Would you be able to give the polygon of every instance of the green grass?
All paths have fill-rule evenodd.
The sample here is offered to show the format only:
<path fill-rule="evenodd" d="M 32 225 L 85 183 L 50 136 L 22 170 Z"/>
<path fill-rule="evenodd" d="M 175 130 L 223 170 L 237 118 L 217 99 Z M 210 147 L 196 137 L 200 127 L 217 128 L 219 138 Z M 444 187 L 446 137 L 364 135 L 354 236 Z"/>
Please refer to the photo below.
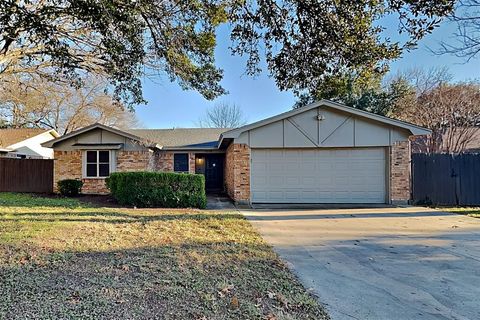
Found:
<path fill-rule="evenodd" d="M 454 208 L 442 208 L 442 210 L 443 210 L 459 214 L 465 215 L 476 218 L 480 218 L 480 207 L 456 207 Z"/>
<path fill-rule="evenodd" d="M 88 205 L 74 199 L 45 198 L 16 194 L 0 194 L 0 319 L 26 318 L 45 319 L 270 319 L 327 319 L 324 310 L 302 286 L 242 216 L 234 212 L 229 213 L 194 210 L 100 208 Z"/>

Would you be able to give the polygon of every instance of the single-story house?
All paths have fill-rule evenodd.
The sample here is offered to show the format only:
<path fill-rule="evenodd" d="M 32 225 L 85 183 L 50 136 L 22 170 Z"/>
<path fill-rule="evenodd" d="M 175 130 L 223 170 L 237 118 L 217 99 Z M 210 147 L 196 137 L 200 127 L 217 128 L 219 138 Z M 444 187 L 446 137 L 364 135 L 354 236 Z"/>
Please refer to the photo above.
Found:
<path fill-rule="evenodd" d="M 98 124 L 89 126 L 48 142 L 43 146 L 54 148 L 54 181 L 74 177 L 84 181 L 83 193 L 106 193 L 105 177 L 115 171 L 151 170 L 200 173 L 205 175 L 207 190 L 224 190 L 237 203 L 406 203 L 410 198 L 410 149 L 409 136 L 427 134 L 429 130 L 404 122 L 384 117 L 328 101 L 322 100 L 302 108 L 296 109 L 235 129 L 185 129 L 133 130 L 123 131 Z"/>
<path fill-rule="evenodd" d="M 29 128 L 9 128 L 5 129 L 0 129 L 0 157 L 36 159 L 53 159 L 53 149 L 47 147 L 43 147 L 42 143 L 52 140 L 60 136 L 55 130 L 51 129 Z"/>
<path fill-rule="evenodd" d="M 436 137 L 436 141 L 431 141 L 433 135 L 420 135 L 411 137 L 411 143 L 412 153 L 423 153 L 427 154 L 432 152 L 439 153 L 480 153 L 480 127 L 458 127 L 454 128 L 448 128 L 444 130 L 444 132 Z M 432 144 L 435 144 L 436 148 L 432 149 Z"/>

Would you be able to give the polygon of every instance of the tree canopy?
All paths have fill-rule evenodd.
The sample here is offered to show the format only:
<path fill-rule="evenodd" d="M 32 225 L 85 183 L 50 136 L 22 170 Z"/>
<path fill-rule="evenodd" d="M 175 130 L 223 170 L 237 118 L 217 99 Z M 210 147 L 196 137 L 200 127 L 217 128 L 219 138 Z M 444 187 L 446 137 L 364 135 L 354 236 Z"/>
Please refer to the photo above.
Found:
<path fill-rule="evenodd" d="M 264 52 L 268 69 L 281 90 L 292 90 L 298 94 L 302 92 L 313 92 L 329 77 L 347 73 L 355 73 L 361 78 L 384 72 L 388 66 L 388 61 L 399 57 L 402 50 L 410 48 L 453 10 L 453 0 L 426 0 L 420 1 L 398 0 L 363 0 L 349 1 L 327 0 L 141 0 L 2 0 L 0 4 L 0 78 L 5 75 L 34 73 L 55 80 L 59 78 L 80 86 L 83 73 L 95 73 L 107 77 L 116 97 L 129 105 L 143 101 L 141 82 L 142 76 L 165 75 L 172 81 L 176 81 L 185 89 L 195 89 L 208 99 L 212 99 L 226 92 L 221 85 L 222 71 L 215 65 L 216 30 L 221 23 L 229 23 L 231 28 L 232 54 L 247 56 L 247 74 L 254 75 L 260 71 L 260 62 Z M 384 29 L 378 21 L 388 16 L 397 16 L 399 23 L 397 31 L 407 35 L 404 43 L 394 42 L 381 35 Z"/>
<path fill-rule="evenodd" d="M 26 79 L 11 75 L 0 87 L 0 126 L 14 128 L 20 128 L 25 127 L 54 129 L 62 135 L 96 122 L 119 128 L 128 128 L 137 127 L 139 123 L 134 114 L 127 110 L 104 91 L 107 82 L 100 77 L 86 76 L 82 78 L 84 85 L 78 88 L 53 82 L 37 77 Z"/>

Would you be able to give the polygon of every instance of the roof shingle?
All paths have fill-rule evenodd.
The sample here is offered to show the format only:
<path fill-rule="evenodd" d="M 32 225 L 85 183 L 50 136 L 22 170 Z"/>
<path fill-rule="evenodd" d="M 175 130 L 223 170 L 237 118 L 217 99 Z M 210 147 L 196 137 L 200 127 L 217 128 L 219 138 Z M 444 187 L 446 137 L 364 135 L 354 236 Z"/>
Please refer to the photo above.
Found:
<path fill-rule="evenodd" d="M 48 129 L 34 128 L 21 128 L 15 129 L 11 128 L 9 129 L 0 129 L 0 147 L 6 148 L 7 147 L 27 139 L 31 138 L 35 136 L 49 131 Z"/>
<path fill-rule="evenodd" d="M 224 132 L 225 132 L 231 129 L 219 128 L 176 128 L 172 129 L 135 129 L 125 130 L 129 133 L 153 142 L 163 147 L 177 147 L 210 148 L 216 147 L 220 136 Z"/>

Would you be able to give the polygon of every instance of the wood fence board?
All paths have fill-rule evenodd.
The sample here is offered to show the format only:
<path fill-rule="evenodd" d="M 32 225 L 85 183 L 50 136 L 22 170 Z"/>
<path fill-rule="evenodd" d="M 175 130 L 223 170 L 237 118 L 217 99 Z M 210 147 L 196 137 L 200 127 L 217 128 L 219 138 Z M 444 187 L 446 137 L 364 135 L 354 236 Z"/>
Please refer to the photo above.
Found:
<path fill-rule="evenodd" d="M 412 157 L 412 195 L 414 203 L 421 204 L 450 205 L 480 205 L 480 154 L 463 154 L 459 155 L 439 154 L 414 154 Z"/>
<path fill-rule="evenodd" d="M 0 192 L 28 192 L 51 193 L 53 190 L 53 160 L 47 159 L 22 159 L 0 158 Z"/>

